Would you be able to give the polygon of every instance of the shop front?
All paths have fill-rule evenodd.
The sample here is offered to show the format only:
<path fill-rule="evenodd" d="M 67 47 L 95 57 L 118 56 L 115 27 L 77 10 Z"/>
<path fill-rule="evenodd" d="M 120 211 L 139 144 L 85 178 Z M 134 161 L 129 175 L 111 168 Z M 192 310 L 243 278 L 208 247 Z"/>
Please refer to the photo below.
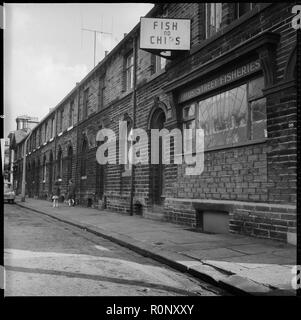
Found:
<path fill-rule="evenodd" d="M 222 233 L 235 232 L 252 235 L 287 240 L 287 233 L 282 229 L 282 233 L 277 233 L 279 227 L 284 225 L 280 218 L 284 213 L 294 215 L 295 205 L 278 203 L 269 197 L 275 183 L 269 173 L 271 146 L 268 122 L 274 117 L 271 100 L 266 89 L 275 85 L 276 81 L 275 75 L 276 71 L 275 47 L 280 39 L 276 33 L 265 32 L 255 39 L 250 40 L 191 72 L 169 83 L 165 88 L 167 93 L 172 93 L 177 106 L 179 123 L 182 129 L 192 129 L 192 135 L 184 137 L 183 144 L 192 145 L 192 154 L 196 155 L 196 141 L 195 130 L 199 128 L 204 129 L 204 170 L 200 176 L 185 176 L 185 170 L 181 168 L 174 184 L 176 188 L 170 189 L 165 200 L 166 217 L 170 221 L 196 227 L 205 232 Z"/>

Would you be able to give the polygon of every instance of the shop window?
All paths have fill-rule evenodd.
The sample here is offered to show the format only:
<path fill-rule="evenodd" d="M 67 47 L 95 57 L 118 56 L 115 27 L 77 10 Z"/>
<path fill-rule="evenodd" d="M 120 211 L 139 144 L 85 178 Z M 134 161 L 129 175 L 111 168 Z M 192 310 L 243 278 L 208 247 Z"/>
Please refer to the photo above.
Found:
<path fill-rule="evenodd" d="M 188 105 L 183 108 L 183 128 L 189 128 L 193 129 L 193 136 L 187 136 L 185 143 L 190 143 L 193 138 L 192 145 L 195 149 L 195 128 L 202 128 L 204 131 L 205 141 L 205 149 L 242 143 L 251 140 L 257 140 L 267 137 L 266 122 L 266 100 L 262 92 L 264 85 L 264 81 L 263 77 L 259 77 L 232 89 L 222 92 L 203 100 Z"/>
<path fill-rule="evenodd" d="M 125 91 L 127 91 L 133 88 L 134 69 L 134 62 L 133 51 L 132 51 L 126 56 L 125 61 Z"/>
<path fill-rule="evenodd" d="M 205 5 L 206 11 L 206 38 L 209 38 L 215 34 L 221 28 L 222 14 L 222 3 L 206 3 L 206 7 Z"/>

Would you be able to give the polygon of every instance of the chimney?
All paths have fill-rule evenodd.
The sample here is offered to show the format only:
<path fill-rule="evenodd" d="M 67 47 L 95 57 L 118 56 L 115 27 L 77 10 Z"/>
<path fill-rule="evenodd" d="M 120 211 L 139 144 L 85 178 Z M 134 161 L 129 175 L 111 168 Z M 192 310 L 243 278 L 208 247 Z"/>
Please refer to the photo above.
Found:
<path fill-rule="evenodd" d="M 106 50 L 105 53 L 105 57 L 108 55 L 109 51 Z"/>

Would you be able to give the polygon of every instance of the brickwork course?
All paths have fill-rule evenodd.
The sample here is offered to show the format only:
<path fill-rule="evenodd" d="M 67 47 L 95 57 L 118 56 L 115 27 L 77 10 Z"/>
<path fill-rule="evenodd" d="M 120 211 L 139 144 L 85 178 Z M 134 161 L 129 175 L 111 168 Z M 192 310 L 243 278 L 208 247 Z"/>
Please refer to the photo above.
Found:
<path fill-rule="evenodd" d="M 208 34 L 207 16 L 210 12 L 209 6 L 202 3 L 170 3 L 156 5 L 145 17 L 183 18 L 191 20 L 191 51 L 173 53 L 163 69 L 157 71 L 155 54 L 139 49 L 140 23 L 86 76 L 78 83 L 70 93 L 42 119 L 32 132 L 27 144 L 26 194 L 30 197 L 50 199 L 55 181 L 59 179 L 61 196 L 66 197 L 69 178 L 73 179 L 77 187 L 76 192 L 77 201 L 82 205 L 142 216 L 215 232 L 210 226 L 226 224 L 226 232 L 237 233 L 292 243 L 296 243 L 296 161 L 297 149 L 296 52 L 296 30 L 291 27 L 293 3 L 257 3 L 252 5 L 229 3 L 221 3 L 221 24 L 214 34 Z M 96 159 L 96 152 L 100 142 L 96 140 L 97 132 L 103 128 L 111 129 L 118 135 L 119 121 L 127 121 L 129 127 L 141 128 L 149 132 L 151 128 L 182 129 L 186 122 L 183 116 L 183 109 L 194 104 L 196 127 L 200 123 L 198 105 L 231 90 L 247 88 L 248 98 L 255 82 L 262 83 L 260 101 L 264 106 L 264 119 L 261 123 L 261 135 L 256 136 L 255 110 L 258 105 L 250 98 L 246 104 L 246 118 L 248 130 L 239 137 L 233 135 L 224 143 L 217 143 L 218 139 L 204 153 L 204 172 L 200 175 L 191 176 L 185 175 L 186 164 L 138 164 L 129 169 L 126 165 L 118 164 L 99 165 Z M 240 69 L 258 61 L 261 65 L 255 72 L 248 72 L 227 84 L 217 86 L 200 93 L 194 88 Z M 16 191 L 21 192 L 24 139 L 15 148 L 14 178 Z M 136 90 L 129 89 L 126 80 L 126 59 L 131 52 L 136 52 L 137 80 Z M 217 113 L 218 118 L 227 113 L 220 109 Z M 144 152 L 150 153 L 150 145 L 144 147 Z M 117 160 L 120 155 L 117 147 Z M 170 150 L 174 152 L 172 143 Z"/>

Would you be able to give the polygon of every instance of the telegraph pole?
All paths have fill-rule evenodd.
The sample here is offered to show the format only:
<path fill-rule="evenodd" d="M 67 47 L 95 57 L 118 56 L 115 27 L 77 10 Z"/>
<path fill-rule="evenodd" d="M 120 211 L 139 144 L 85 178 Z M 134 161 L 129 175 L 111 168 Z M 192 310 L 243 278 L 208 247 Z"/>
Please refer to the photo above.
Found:
<path fill-rule="evenodd" d="M 99 34 L 103 34 L 112 35 L 112 33 L 106 32 L 101 31 L 92 29 L 83 28 L 81 29 L 82 31 L 93 32 L 94 34 L 94 66 L 95 68 L 96 60 L 96 36 L 97 32 Z"/>

